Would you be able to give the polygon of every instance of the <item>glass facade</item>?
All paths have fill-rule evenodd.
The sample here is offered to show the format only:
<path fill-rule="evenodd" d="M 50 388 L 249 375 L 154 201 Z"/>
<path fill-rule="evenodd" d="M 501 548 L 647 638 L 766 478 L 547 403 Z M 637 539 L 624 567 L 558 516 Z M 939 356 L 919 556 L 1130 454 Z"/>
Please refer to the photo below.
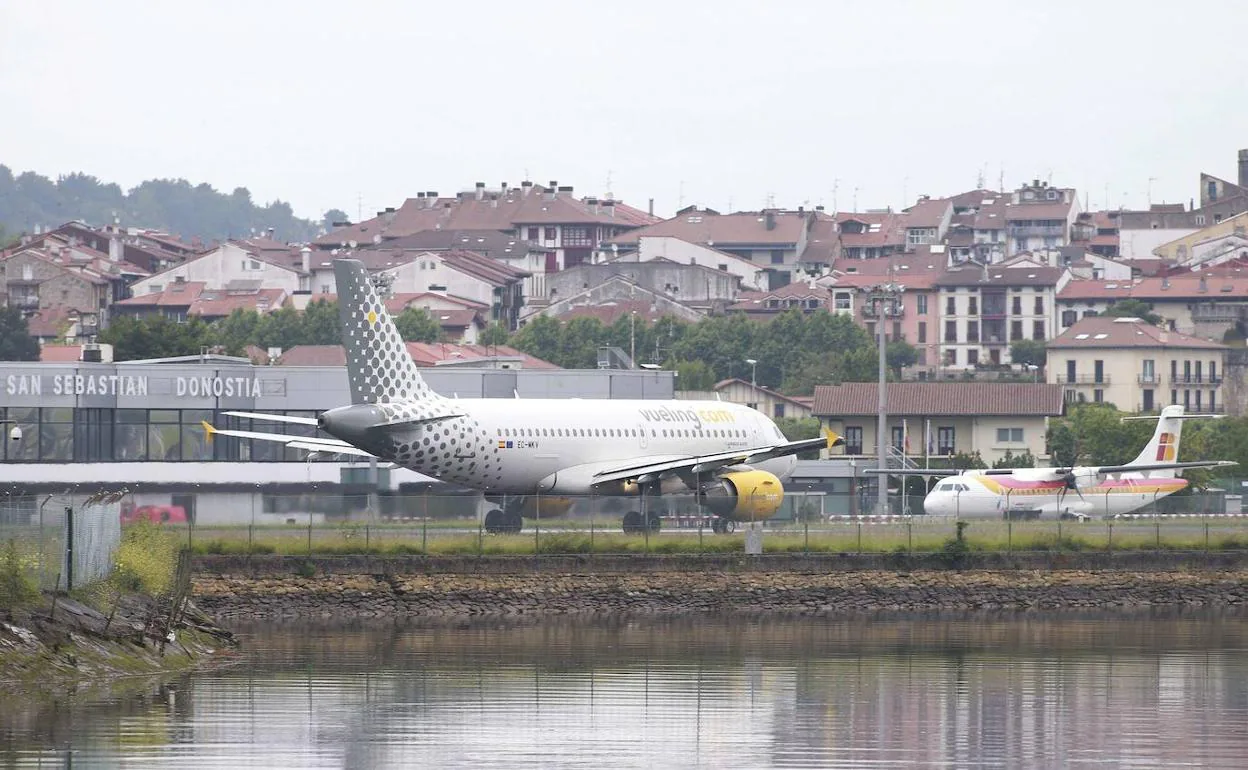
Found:
<path fill-rule="evenodd" d="M 19 463 L 167 462 L 235 461 L 242 462 L 303 462 L 308 459 L 304 450 L 287 449 L 277 442 L 253 441 L 221 436 L 208 441 L 201 423 L 206 420 L 218 428 L 303 436 L 331 437 L 312 426 L 257 421 L 229 416 L 209 409 L 135 409 L 40 407 L 0 407 L 0 418 L 14 421 L 23 431 L 22 441 L 4 440 L 0 446 L 0 461 Z M 316 410 L 273 410 L 272 413 L 304 417 L 317 417 Z M 313 461 L 338 461 L 342 458 L 318 454 Z"/>

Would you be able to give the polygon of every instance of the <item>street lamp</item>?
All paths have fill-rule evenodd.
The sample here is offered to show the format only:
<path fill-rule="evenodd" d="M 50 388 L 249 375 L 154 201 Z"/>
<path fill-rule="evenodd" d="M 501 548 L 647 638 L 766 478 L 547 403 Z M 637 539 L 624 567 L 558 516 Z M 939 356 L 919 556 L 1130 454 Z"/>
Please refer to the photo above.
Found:
<path fill-rule="evenodd" d="M 751 385 L 755 387 L 757 386 L 756 379 L 756 370 L 757 360 L 751 358 L 744 361 L 751 366 Z"/>
<path fill-rule="evenodd" d="M 877 514 L 887 514 L 887 446 L 886 442 L 887 420 L 887 339 L 884 327 L 888 319 L 901 318 L 903 311 L 902 296 L 906 287 L 891 278 L 892 269 L 888 280 L 861 289 L 866 296 L 864 315 L 875 318 L 876 324 L 878 351 L 878 416 L 876 446 L 878 470 L 880 474 L 877 505 Z"/>
<path fill-rule="evenodd" d="M 1033 378 L 1033 384 L 1038 383 L 1038 371 L 1039 367 L 1034 364 L 1025 364 L 1026 369 L 1032 372 Z"/>

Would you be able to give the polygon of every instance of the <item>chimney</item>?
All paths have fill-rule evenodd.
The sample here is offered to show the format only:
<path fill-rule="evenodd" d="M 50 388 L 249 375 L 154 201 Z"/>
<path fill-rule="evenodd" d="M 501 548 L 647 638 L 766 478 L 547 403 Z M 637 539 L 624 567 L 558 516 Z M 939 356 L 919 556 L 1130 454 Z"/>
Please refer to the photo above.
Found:
<path fill-rule="evenodd" d="M 604 211 L 608 216 L 615 217 L 615 207 L 616 201 L 613 199 L 609 198 L 601 202 Z"/>
<path fill-rule="evenodd" d="M 109 246 L 108 253 L 110 261 L 116 262 L 122 260 L 123 256 L 123 246 L 121 240 L 115 234 L 108 240 Z"/>
<path fill-rule="evenodd" d="M 489 195 L 489 199 L 491 208 L 497 208 L 498 204 L 498 194 L 494 193 Z"/>
<path fill-rule="evenodd" d="M 764 211 L 764 216 L 766 229 L 770 231 L 775 229 L 776 225 L 775 212 L 773 209 L 768 209 Z"/>
<path fill-rule="evenodd" d="M 1033 178 L 1032 186 L 1037 188 L 1040 187 L 1040 181 L 1038 178 L 1034 179 Z"/>
<path fill-rule="evenodd" d="M 551 180 L 548 187 L 545 191 L 544 196 L 545 200 L 555 200 L 557 189 L 557 181 Z"/>
<path fill-rule="evenodd" d="M 1238 184 L 1242 187 L 1248 187 L 1248 149 L 1242 149 L 1238 151 Z"/>
<path fill-rule="evenodd" d="M 504 196 L 508 193 L 509 187 L 508 183 L 504 180 L 500 185 L 500 189 L 503 196 Z"/>
<path fill-rule="evenodd" d="M 475 187 L 475 200 L 480 201 L 484 199 L 485 189 L 485 182 L 476 182 Z"/>
<path fill-rule="evenodd" d="M 533 186 L 532 182 L 528 180 L 524 180 L 521 184 L 521 193 L 522 197 L 526 197 L 531 191 Z"/>
<path fill-rule="evenodd" d="M 302 272 L 309 275 L 311 271 L 311 250 L 308 246 L 304 246 L 300 251 Z"/>
<path fill-rule="evenodd" d="M 1199 278 L 1198 291 L 1200 293 L 1205 293 L 1208 291 L 1207 282 L 1207 278 L 1203 275 Z"/>
<path fill-rule="evenodd" d="M 648 202 L 648 214 L 653 217 L 654 215 L 654 199 L 650 198 Z"/>
<path fill-rule="evenodd" d="M 274 240 L 275 232 L 275 228 L 269 227 L 266 231 L 267 236 L 270 240 Z"/>
<path fill-rule="evenodd" d="M 382 216 L 385 224 L 389 225 L 393 222 L 396 216 L 396 209 L 393 207 L 386 207 L 382 213 Z"/>
<path fill-rule="evenodd" d="M 558 187 L 558 193 L 566 193 L 570 195 L 573 193 L 574 187 L 569 185 L 570 186 L 564 186 Z"/>
<path fill-rule="evenodd" d="M 598 213 L 598 199 L 594 197 L 589 197 L 585 199 L 585 203 L 591 213 L 596 214 Z"/>

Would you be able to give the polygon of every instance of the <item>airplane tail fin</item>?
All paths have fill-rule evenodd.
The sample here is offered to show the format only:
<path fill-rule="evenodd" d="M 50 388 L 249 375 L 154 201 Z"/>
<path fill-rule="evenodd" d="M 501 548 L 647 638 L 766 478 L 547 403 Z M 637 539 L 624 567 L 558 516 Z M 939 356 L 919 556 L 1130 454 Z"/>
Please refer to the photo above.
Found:
<path fill-rule="evenodd" d="M 353 404 L 407 403 L 442 399 L 429 388 L 420 375 L 377 289 L 371 281 L 363 264 L 359 260 L 335 259 L 333 263 L 337 288 L 340 316 L 340 325 Z"/>
<path fill-rule="evenodd" d="M 1177 462 L 1181 431 L 1185 415 L 1183 405 L 1171 405 L 1163 408 L 1157 420 L 1157 426 L 1151 439 L 1144 449 L 1129 465 L 1155 464 L 1161 462 Z M 1175 477 L 1176 469 L 1163 469 L 1150 472 L 1150 477 Z"/>

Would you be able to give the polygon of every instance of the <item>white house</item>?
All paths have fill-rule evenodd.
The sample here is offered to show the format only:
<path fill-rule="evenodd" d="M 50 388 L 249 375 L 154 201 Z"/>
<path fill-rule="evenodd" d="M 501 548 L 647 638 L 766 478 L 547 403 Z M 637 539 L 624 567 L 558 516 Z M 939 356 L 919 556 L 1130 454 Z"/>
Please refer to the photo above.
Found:
<path fill-rule="evenodd" d="M 186 283 L 203 283 L 207 289 L 222 290 L 241 281 L 258 281 L 258 287 L 269 289 L 282 289 L 288 294 L 309 290 L 310 278 L 305 266 L 308 252 L 294 252 L 287 246 L 263 238 L 245 241 L 228 241 L 213 249 L 160 272 L 135 282 L 131 288 L 134 296 L 160 292 L 179 279 Z"/>
<path fill-rule="evenodd" d="M 768 271 L 755 263 L 740 256 L 706 246 L 699 245 L 674 236 L 643 236 L 638 238 L 638 250 L 620 255 L 617 261 L 647 262 L 657 260 L 664 260 L 680 264 L 700 265 L 733 274 L 741 278 L 742 289 L 765 290 L 770 288 Z"/>

